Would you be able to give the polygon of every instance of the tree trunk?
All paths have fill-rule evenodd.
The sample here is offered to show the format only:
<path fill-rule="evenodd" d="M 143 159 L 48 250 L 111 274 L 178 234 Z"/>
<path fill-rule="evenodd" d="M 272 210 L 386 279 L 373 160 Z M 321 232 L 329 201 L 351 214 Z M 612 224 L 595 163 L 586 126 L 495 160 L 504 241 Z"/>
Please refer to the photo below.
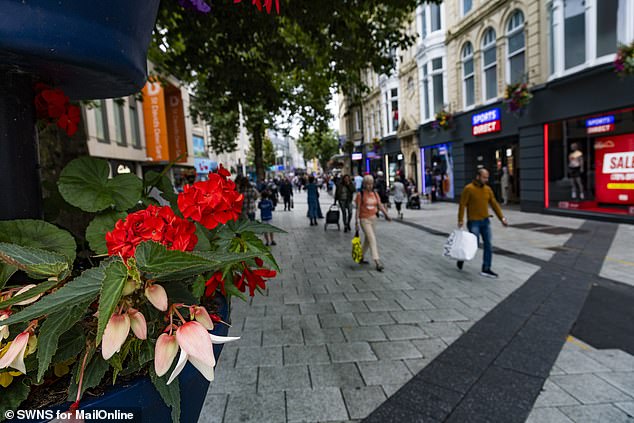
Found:
<path fill-rule="evenodd" d="M 254 159 L 254 165 L 255 163 L 257 181 L 259 182 L 265 180 L 265 170 L 263 160 L 263 123 L 257 123 L 254 127 L 253 135 Z"/>

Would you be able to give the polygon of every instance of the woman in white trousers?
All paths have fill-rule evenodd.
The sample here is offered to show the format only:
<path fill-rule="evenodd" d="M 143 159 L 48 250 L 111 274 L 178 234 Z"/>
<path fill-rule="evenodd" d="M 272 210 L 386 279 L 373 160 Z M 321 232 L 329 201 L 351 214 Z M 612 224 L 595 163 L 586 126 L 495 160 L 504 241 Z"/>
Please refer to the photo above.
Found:
<path fill-rule="evenodd" d="M 377 217 L 377 213 L 379 210 L 383 212 L 387 221 L 391 220 L 384 205 L 382 204 L 378 194 L 374 190 L 374 178 L 370 175 L 364 175 L 362 189 L 355 197 L 356 209 L 356 229 L 359 230 L 360 225 L 365 234 L 363 246 L 363 253 L 364 257 L 369 247 L 376 266 L 376 271 L 382 272 L 384 268 L 380 260 L 377 241 L 374 228 Z M 363 258 L 360 263 L 365 264 L 369 263 Z"/>

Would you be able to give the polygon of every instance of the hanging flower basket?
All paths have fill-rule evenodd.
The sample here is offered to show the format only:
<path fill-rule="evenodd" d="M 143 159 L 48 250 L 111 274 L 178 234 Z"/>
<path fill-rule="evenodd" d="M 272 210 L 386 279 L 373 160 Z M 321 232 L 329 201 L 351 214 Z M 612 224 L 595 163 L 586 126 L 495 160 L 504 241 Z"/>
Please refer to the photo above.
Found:
<path fill-rule="evenodd" d="M 614 63 L 614 70 L 620 77 L 624 77 L 630 75 L 634 75 L 634 40 L 631 44 L 627 45 L 621 45 L 618 50 L 616 56 Z"/>
<path fill-rule="evenodd" d="M 526 83 L 517 83 L 513 84 L 507 85 L 503 99 L 508 111 L 517 115 L 520 115 L 530 102 L 533 97 L 528 88 Z"/>
<path fill-rule="evenodd" d="M 453 115 L 448 111 L 443 108 L 443 109 L 436 113 L 435 117 L 435 121 L 432 122 L 432 128 L 437 131 L 442 130 L 446 131 L 451 129 L 453 124 Z"/>
<path fill-rule="evenodd" d="M 379 153 L 380 152 L 383 145 L 382 141 L 378 138 L 373 138 L 372 143 L 373 152 L 375 153 Z"/>

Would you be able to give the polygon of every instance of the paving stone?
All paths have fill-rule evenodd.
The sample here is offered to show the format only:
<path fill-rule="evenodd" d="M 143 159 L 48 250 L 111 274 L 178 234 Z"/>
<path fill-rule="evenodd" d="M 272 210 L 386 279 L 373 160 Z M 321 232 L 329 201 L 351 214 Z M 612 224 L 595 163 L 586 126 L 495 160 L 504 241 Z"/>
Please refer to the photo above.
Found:
<path fill-rule="evenodd" d="M 332 363 L 334 364 L 314 365 L 309 365 L 309 369 L 313 387 L 315 388 L 327 386 L 338 387 L 363 387 L 365 384 L 355 363 Z"/>
<path fill-rule="evenodd" d="M 431 361 L 430 359 L 420 358 L 422 359 L 411 359 L 403 360 L 406 365 L 412 374 L 416 375 L 417 374 L 425 368 Z"/>
<path fill-rule="evenodd" d="M 610 402 L 617 402 L 630 401 L 631 398 L 613 386 L 597 376 L 592 374 L 577 374 L 573 375 L 559 375 L 550 377 L 551 381 L 563 389 L 583 404 L 592 404 Z"/>
<path fill-rule="evenodd" d="M 287 414 L 289 422 L 311 422 L 342 421 L 348 420 L 348 413 L 346 409 L 340 389 L 332 387 L 326 387 L 309 390 L 290 390 L 286 393 L 287 403 Z"/>
<path fill-rule="evenodd" d="M 349 342 L 362 341 L 380 341 L 387 340 L 386 335 L 379 326 L 362 326 L 358 327 L 346 327 L 342 328 L 344 335 Z"/>
<path fill-rule="evenodd" d="M 403 309 L 395 300 L 387 299 L 381 299 L 377 301 L 367 301 L 366 304 L 372 313 L 373 312 L 399 311 Z"/>
<path fill-rule="evenodd" d="M 404 384 L 413 377 L 405 364 L 401 361 L 395 360 L 380 360 L 375 362 L 357 363 L 362 376 L 367 385 L 398 384 Z"/>
<path fill-rule="evenodd" d="M 616 403 L 614 405 L 618 408 L 622 410 L 627 414 L 632 417 L 634 417 L 634 401 L 630 402 L 626 402 Z"/>
<path fill-rule="evenodd" d="M 332 303 L 315 303 L 313 304 L 300 304 L 300 310 L 302 315 L 309 314 L 325 314 L 336 313 Z"/>
<path fill-rule="evenodd" d="M 421 328 L 432 337 L 454 337 L 462 335 L 463 331 L 455 322 L 425 322 L 427 323 L 420 324 Z"/>
<path fill-rule="evenodd" d="M 380 325 L 391 324 L 395 323 L 395 321 L 388 312 L 375 312 L 377 313 L 369 312 L 368 313 L 362 312 L 355 312 L 353 314 L 360 325 L 365 325 L 369 326 Z"/>
<path fill-rule="evenodd" d="M 217 365 L 219 365 L 231 367 L 235 367 L 236 359 L 239 350 L 238 346 L 238 342 L 232 342 L 224 345 L 221 356 L 217 359 Z"/>
<path fill-rule="evenodd" d="M 263 331 L 263 346 L 274 346 L 297 345 L 303 345 L 304 343 L 301 329 L 282 329 L 284 330 L 279 330 Z"/>
<path fill-rule="evenodd" d="M 304 365 L 300 366 L 266 367 L 259 368 L 258 387 L 258 392 L 282 391 L 292 389 L 310 389 L 310 381 L 307 366 Z"/>
<path fill-rule="evenodd" d="M 569 374 L 582 373 L 590 373 L 610 371 L 610 369 L 604 366 L 587 355 L 580 351 L 562 351 L 555 363 L 560 368 L 565 372 Z"/>
<path fill-rule="evenodd" d="M 340 328 L 304 328 L 302 329 L 304 336 L 304 341 L 306 345 L 315 345 L 331 343 L 339 343 L 345 342 L 344 336 Z"/>
<path fill-rule="evenodd" d="M 197 423 L 222 423 L 226 406 L 228 399 L 228 394 L 207 394 Z"/>
<path fill-rule="evenodd" d="M 598 404 L 596 405 L 574 406 L 558 408 L 571 419 L 576 422 L 592 422 L 601 423 L 605 422 L 614 423 L 631 423 L 633 419 L 620 409 L 612 405 L 606 404 Z"/>
<path fill-rule="evenodd" d="M 311 345 L 309 346 L 288 346 L 284 347 L 284 365 L 310 364 L 323 363 L 330 363 L 330 359 L 325 345 Z"/>
<path fill-rule="evenodd" d="M 240 348 L 237 356 L 236 367 L 248 367 L 271 366 L 281 366 L 283 362 L 282 359 L 282 347 L 243 347 L 245 348 Z M 223 359 L 224 351 L 220 358 Z"/>
<path fill-rule="evenodd" d="M 383 390 L 388 398 L 394 395 L 397 391 L 403 387 L 403 384 L 382 384 L 381 386 Z"/>
<path fill-rule="evenodd" d="M 317 329 L 321 328 L 317 315 L 302 315 L 298 316 L 290 315 L 288 316 L 282 316 L 282 325 L 283 329 L 309 328 L 313 328 Z"/>
<path fill-rule="evenodd" d="M 612 385 L 616 387 L 630 396 L 634 399 L 634 372 L 614 372 L 610 373 L 601 373 L 596 375 L 603 379 Z"/>
<path fill-rule="evenodd" d="M 597 350 L 583 351 L 582 354 L 586 355 L 608 368 L 615 371 L 634 371 L 634 356 L 620 350 L 612 349 L 608 350 Z"/>
<path fill-rule="evenodd" d="M 400 298 L 395 301 L 400 305 L 402 309 L 407 310 L 423 310 L 436 308 L 433 305 L 425 300 L 405 298 Z"/>
<path fill-rule="evenodd" d="M 256 393 L 251 393 L 243 395 L 230 395 L 226 409 L 224 423 L 242 422 L 282 422 L 286 420 L 285 396 L 284 392 L 260 392 Z"/>
<path fill-rule="evenodd" d="M 580 403 L 573 397 L 554 383 L 549 380 L 546 380 L 541 392 L 538 397 L 535 403 L 534 407 L 553 407 L 575 405 L 580 405 Z"/>
<path fill-rule="evenodd" d="M 331 303 L 345 301 L 349 301 L 343 293 L 326 293 L 324 294 L 315 294 L 315 298 L 318 303 Z"/>
<path fill-rule="evenodd" d="M 247 330 L 256 330 L 267 331 L 272 330 L 281 329 L 281 319 L 279 315 L 275 316 L 250 316 L 246 318 L 244 329 Z M 294 316 L 283 316 L 286 317 L 296 317 Z"/>
<path fill-rule="evenodd" d="M 258 375 L 254 368 L 234 368 L 230 369 L 220 367 L 215 373 L 215 377 L 214 382 L 210 384 L 209 393 L 213 394 L 232 393 L 240 393 L 256 392 L 257 379 Z"/>
<path fill-rule="evenodd" d="M 419 326 L 413 325 L 409 325 L 401 324 L 399 325 L 385 325 L 381 327 L 385 333 L 390 340 L 398 340 L 419 339 L 430 338 Z"/>
<path fill-rule="evenodd" d="M 448 363 L 438 360 L 434 360 L 426 366 L 424 370 L 416 376 L 421 380 L 460 393 L 465 394 L 482 375 L 482 371 L 479 369 L 461 367 L 460 363 Z"/>
<path fill-rule="evenodd" d="M 265 316 L 286 315 L 296 315 L 300 314 L 299 306 L 295 304 L 294 305 L 272 306 L 266 306 Z"/>
<path fill-rule="evenodd" d="M 337 302 L 333 303 L 334 309 L 336 313 L 360 312 L 368 312 L 369 310 L 365 303 L 361 301 L 357 301 L 353 302 Z"/>
<path fill-rule="evenodd" d="M 434 309 L 432 310 L 426 310 L 426 315 L 430 318 L 432 322 L 447 322 L 464 321 L 469 319 L 454 309 Z"/>
<path fill-rule="evenodd" d="M 323 328 L 344 327 L 357 327 L 358 324 L 352 313 L 341 313 L 337 314 L 320 314 L 319 319 Z"/>
<path fill-rule="evenodd" d="M 429 317 L 421 310 L 409 310 L 405 311 L 394 311 L 389 313 L 399 324 L 407 324 L 418 323 L 422 324 L 430 321 Z"/>
<path fill-rule="evenodd" d="M 436 338 L 420 340 L 415 340 L 411 341 L 414 346 L 422 353 L 422 357 L 426 359 L 432 360 L 446 348 L 447 344 L 440 339 Z"/>
<path fill-rule="evenodd" d="M 351 342 L 353 343 L 330 344 L 327 346 L 332 362 L 350 362 L 373 361 L 378 359 L 367 342 Z"/>
<path fill-rule="evenodd" d="M 342 389 L 343 396 L 351 419 L 362 419 L 366 417 L 386 399 L 386 396 L 383 390 L 380 386 L 371 386 L 367 387 L 347 388 Z"/>
<path fill-rule="evenodd" d="M 258 330 L 246 330 L 239 334 L 240 339 L 236 341 L 231 345 L 235 344 L 239 347 L 243 347 L 262 346 L 262 331 Z"/>
<path fill-rule="evenodd" d="M 534 408 L 525 423 L 575 423 L 558 409 L 553 407 L 554 408 Z"/>
<path fill-rule="evenodd" d="M 373 342 L 371 345 L 376 354 L 379 359 L 392 360 L 413 359 L 418 358 L 422 358 L 422 353 L 409 341 L 391 341 L 389 342 Z"/>
<path fill-rule="evenodd" d="M 284 298 L 284 304 L 297 304 L 314 303 L 316 302 L 315 298 L 313 294 L 303 293 L 305 294 L 285 294 L 283 298 Z"/>

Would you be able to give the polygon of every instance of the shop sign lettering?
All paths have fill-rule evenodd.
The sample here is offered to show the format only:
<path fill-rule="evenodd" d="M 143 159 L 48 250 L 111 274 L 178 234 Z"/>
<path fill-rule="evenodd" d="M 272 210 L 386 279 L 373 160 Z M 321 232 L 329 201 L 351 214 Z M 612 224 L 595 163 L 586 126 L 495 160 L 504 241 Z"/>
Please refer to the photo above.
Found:
<path fill-rule="evenodd" d="M 604 155 L 603 166 L 603 174 L 622 173 L 634 173 L 634 151 L 629 152 L 609 153 Z"/>
<path fill-rule="evenodd" d="M 589 135 L 601 133 L 610 132 L 615 129 L 615 120 L 614 115 L 604 116 L 595 118 L 587 119 L 586 122 L 587 134 Z"/>
<path fill-rule="evenodd" d="M 501 115 L 499 107 L 494 109 L 489 110 L 476 114 L 472 115 L 472 133 L 474 136 L 497 132 L 501 131 Z"/>

